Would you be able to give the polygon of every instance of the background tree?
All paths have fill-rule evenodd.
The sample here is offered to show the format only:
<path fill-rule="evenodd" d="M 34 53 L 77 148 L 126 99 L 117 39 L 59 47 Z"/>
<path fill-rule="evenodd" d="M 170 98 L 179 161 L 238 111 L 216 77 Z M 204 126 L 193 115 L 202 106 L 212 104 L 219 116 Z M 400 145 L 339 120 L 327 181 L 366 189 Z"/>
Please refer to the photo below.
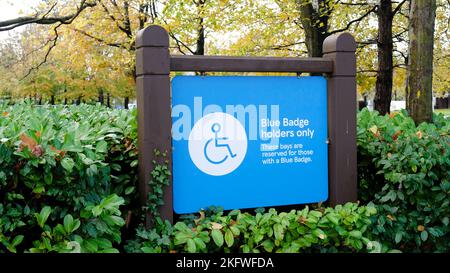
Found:
<path fill-rule="evenodd" d="M 393 32 L 392 34 L 393 20 L 395 15 L 406 1 L 407 0 L 401 1 L 393 11 L 391 0 L 380 0 L 377 11 L 378 21 L 378 36 L 377 40 L 378 56 L 378 67 L 376 83 L 376 91 L 374 101 L 374 109 L 383 115 L 390 112 L 390 106 L 392 98 L 393 72 Z"/>
<path fill-rule="evenodd" d="M 27 24 L 14 39 L 0 40 L 2 57 L 0 69 L 1 86 L 0 91 L 7 97 L 32 97 L 45 102 L 68 103 L 83 101 L 107 103 L 120 99 L 126 106 L 129 100 L 134 98 L 134 47 L 136 32 L 150 24 L 161 24 L 169 33 L 171 54 L 288 56 L 294 57 L 321 56 L 322 41 L 330 34 L 347 31 L 353 34 L 358 44 L 357 55 L 357 77 L 358 91 L 362 98 L 369 99 L 375 95 L 375 108 L 383 113 L 389 111 L 390 97 L 400 100 L 405 98 L 408 57 L 409 0 L 388 1 L 384 0 L 361 1 L 357 0 L 190 0 L 93 0 L 86 1 L 74 0 L 54 1 L 41 1 L 29 17 L 46 19 L 67 16 L 75 13 L 83 2 L 92 5 L 85 8 L 68 25 L 54 19 L 52 24 Z M 450 8 L 448 0 L 437 0 L 437 14 L 434 56 L 433 87 L 436 95 L 443 96 L 448 92 L 448 54 L 449 50 L 448 25 Z M 46 78 L 55 82 L 55 88 L 48 88 L 43 84 Z"/>
<path fill-rule="evenodd" d="M 432 104 L 433 52 L 436 9 L 436 0 L 412 0 L 411 5 L 409 37 L 410 41 L 409 46 L 408 88 L 407 105 L 409 113 L 416 123 L 427 122 L 431 122 L 433 109 Z"/>
<path fill-rule="evenodd" d="M 450 95 L 450 78 L 449 76 L 450 60 L 450 1 L 442 0 L 438 0 L 437 2 L 435 26 L 434 45 L 434 49 L 433 56 L 434 54 L 433 71 L 433 95 L 438 98 L 447 97 Z"/>

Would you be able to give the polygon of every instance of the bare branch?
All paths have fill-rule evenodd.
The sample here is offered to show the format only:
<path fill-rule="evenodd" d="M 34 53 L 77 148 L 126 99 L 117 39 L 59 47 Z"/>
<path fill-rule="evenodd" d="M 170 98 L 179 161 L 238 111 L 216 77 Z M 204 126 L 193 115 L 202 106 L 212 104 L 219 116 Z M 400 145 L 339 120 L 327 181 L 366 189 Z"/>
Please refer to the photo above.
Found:
<path fill-rule="evenodd" d="M 187 49 L 191 54 L 195 55 L 195 52 L 187 45 L 177 38 L 173 32 L 169 31 L 168 33 L 171 38 L 174 39 L 180 52 L 185 55 L 187 55 L 182 51 L 181 46 Z"/>
<path fill-rule="evenodd" d="M 288 44 L 276 45 L 265 49 L 278 50 L 282 50 L 286 49 L 289 50 L 289 47 L 295 46 L 296 45 L 305 44 L 305 41 L 298 41 L 300 42 L 296 42 Z"/>
<path fill-rule="evenodd" d="M 372 13 L 376 11 L 377 7 L 378 6 L 374 6 L 365 13 L 360 17 L 356 19 L 352 20 L 347 23 L 346 27 L 336 30 L 332 31 L 329 33 L 330 35 L 341 32 L 348 30 L 353 24 L 361 21 L 365 18 L 369 16 Z"/>
<path fill-rule="evenodd" d="M 70 24 L 77 17 L 81 14 L 81 12 L 87 8 L 93 7 L 97 4 L 94 2 L 87 2 L 87 0 L 82 0 L 80 5 L 75 13 L 69 15 L 57 17 L 47 17 L 50 12 L 52 11 L 56 4 L 54 5 L 42 16 L 34 15 L 36 16 L 30 16 L 20 17 L 13 19 L 2 21 L 0 21 L 0 31 L 7 31 L 25 25 L 34 23 L 36 24 L 49 25 L 57 23 L 64 24 Z"/>
<path fill-rule="evenodd" d="M 95 36 L 83 30 L 82 30 L 75 28 L 70 27 L 70 29 L 71 29 L 92 39 L 96 40 L 96 41 L 108 46 L 119 48 L 128 49 L 124 44 L 118 43 L 114 43 L 108 42 L 105 40 L 101 38 Z"/>
<path fill-rule="evenodd" d="M 394 10 L 392 14 L 392 16 L 395 16 L 396 13 L 400 11 L 402 6 L 407 0 L 402 0 L 404 1 L 400 2 Z"/>
<path fill-rule="evenodd" d="M 50 43 L 50 45 L 46 52 L 46 53 L 43 60 L 37 65 L 30 68 L 28 71 L 20 80 L 21 81 L 28 77 L 34 70 L 38 70 L 40 67 L 46 63 L 51 52 L 54 47 L 56 46 L 58 38 L 59 38 L 58 29 L 64 23 L 59 23 L 54 29 L 54 34 L 55 34 L 54 38 L 53 38 L 46 43 L 46 44 Z"/>

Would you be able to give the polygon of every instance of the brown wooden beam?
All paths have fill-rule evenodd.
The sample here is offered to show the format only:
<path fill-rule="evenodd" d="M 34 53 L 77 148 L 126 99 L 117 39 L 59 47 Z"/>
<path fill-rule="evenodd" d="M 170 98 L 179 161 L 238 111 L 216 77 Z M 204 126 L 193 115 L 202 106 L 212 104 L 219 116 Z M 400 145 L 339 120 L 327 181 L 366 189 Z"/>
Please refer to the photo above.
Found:
<path fill-rule="evenodd" d="M 330 73 L 333 71 L 333 62 L 322 58 L 298 58 L 264 57 L 241 57 L 219 56 L 201 56 L 190 55 L 186 56 L 171 56 L 170 61 L 170 71 L 190 71 L 213 72 L 295 72 L 299 73 L 303 72 Z"/>

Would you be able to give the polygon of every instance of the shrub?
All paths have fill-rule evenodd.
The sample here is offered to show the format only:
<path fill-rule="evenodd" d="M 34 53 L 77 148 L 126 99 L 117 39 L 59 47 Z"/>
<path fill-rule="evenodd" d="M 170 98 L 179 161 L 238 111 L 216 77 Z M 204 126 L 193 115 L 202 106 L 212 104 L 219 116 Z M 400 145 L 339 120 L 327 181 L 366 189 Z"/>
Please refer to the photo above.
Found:
<path fill-rule="evenodd" d="M 95 204 L 102 206 L 115 198 L 120 198 L 123 202 L 114 201 L 114 204 L 124 204 L 129 207 L 135 205 L 137 192 L 136 187 L 137 177 L 136 173 L 137 159 L 135 117 L 127 111 L 113 110 L 98 106 L 34 106 L 29 103 L 11 106 L 0 106 L 0 251 L 15 251 L 18 246 L 26 251 L 34 244 L 30 251 L 66 251 L 65 246 L 52 246 L 53 240 L 66 242 L 72 235 L 59 224 L 65 220 L 81 221 L 81 226 L 77 231 L 81 237 L 100 238 L 102 249 L 111 249 L 111 241 L 120 242 L 120 237 L 115 228 L 124 224 L 118 219 L 119 215 L 116 211 L 104 219 L 104 214 L 93 212 L 89 215 L 89 208 Z M 83 244 L 78 240 L 74 240 L 81 244 L 82 250 L 93 251 L 96 247 L 87 247 L 88 241 Z M 36 215 L 42 215 L 40 220 Z M 47 235 L 41 237 L 42 232 Z M 38 246 L 33 243 L 39 241 Z"/>
<path fill-rule="evenodd" d="M 241 252 L 245 253 L 276 252 L 292 253 L 299 252 L 364 252 L 368 251 L 377 252 L 388 251 L 377 242 L 368 239 L 368 228 L 371 223 L 369 217 L 375 214 L 376 210 L 372 205 L 366 206 L 359 206 L 353 202 L 333 208 L 318 208 L 311 211 L 308 206 L 301 210 L 296 210 L 278 213 L 275 209 L 271 209 L 266 213 L 257 212 L 256 214 L 244 213 L 238 210 L 232 211 L 225 215 L 220 211 L 215 213 L 207 212 L 201 212 L 198 218 L 189 217 L 184 221 L 177 222 L 173 227 L 167 222 L 159 220 L 156 228 L 148 231 L 141 228 L 137 233 L 137 240 L 128 242 L 126 249 L 131 252 L 146 252 L 150 253 L 161 252 Z"/>
<path fill-rule="evenodd" d="M 449 202 L 450 185 L 449 181 L 450 161 L 450 138 L 449 134 L 450 122 L 441 115 L 435 115 L 433 124 L 423 123 L 417 126 L 405 111 L 384 116 L 366 109 L 358 113 L 358 136 L 359 194 L 365 202 L 372 201 L 377 204 L 378 215 L 373 218 L 374 224 L 371 232 L 391 247 L 396 247 L 403 251 L 448 251 L 450 246 L 449 225 L 449 219 L 450 215 Z"/>
<path fill-rule="evenodd" d="M 265 213 L 258 211 L 254 214 L 234 210 L 226 214 L 213 210 L 201 212 L 199 217 L 184 215 L 184 220 L 172 225 L 157 218 L 155 228 L 150 230 L 139 227 L 136 234 L 131 234 L 141 217 L 129 217 L 133 214 L 143 216 L 145 212 L 157 215 L 157 207 L 162 204 L 163 187 L 167 184 L 170 171 L 165 161 L 165 153 L 158 153 L 149 187 L 153 190 L 148 196 L 148 206 L 141 211 L 137 194 L 137 136 L 135 111 L 115 110 L 99 106 L 34 106 L 30 104 L 0 105 L 0 252 L 116 252 L 124 249 L 129 252 L 362 252 L 386 252 L 390 249 L 398 249 L 402 251 L 449 252 L 450 143 L 449 132 L 450 121 L 442 116 L 434 116 L 434 123 L 415 125 L 405 112 L 384 116 L 365 110 L 358 113 L 358 158 L 359 196 L 363 206 L 351 203 L 333 208 L 319 208 L 278 212 L 272 209 Z"/>

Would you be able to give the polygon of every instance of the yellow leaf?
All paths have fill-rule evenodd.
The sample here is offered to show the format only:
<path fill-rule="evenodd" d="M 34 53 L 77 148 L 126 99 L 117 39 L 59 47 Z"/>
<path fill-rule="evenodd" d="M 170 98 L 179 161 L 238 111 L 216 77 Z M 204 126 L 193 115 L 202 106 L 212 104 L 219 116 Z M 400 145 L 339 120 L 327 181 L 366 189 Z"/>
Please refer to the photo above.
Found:
<path fill-rule="evenodd" d="M 221 224 L 213 222 L 212 225 L 212 229 L 214 229 L 219 230 L 223 228 L 223 226 Z"/>

